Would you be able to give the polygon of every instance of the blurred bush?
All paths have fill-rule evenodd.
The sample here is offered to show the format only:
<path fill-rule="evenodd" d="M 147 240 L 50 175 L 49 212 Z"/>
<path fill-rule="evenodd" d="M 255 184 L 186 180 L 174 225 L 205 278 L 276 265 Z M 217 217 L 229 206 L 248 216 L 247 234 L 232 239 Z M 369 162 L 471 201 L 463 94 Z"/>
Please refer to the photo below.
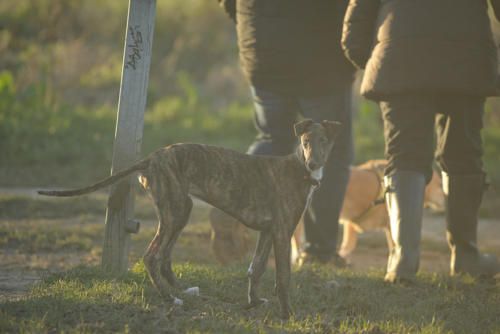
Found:
<path fill-rule="evenodd" d="M 72 181 L 81 182 L 108 174 L 111 158 L 122 62 L 128 1 L 114 0 L 105 1 L 89 0 L 21 0 L 13 2 L 0 1 L 0 185 L 14 186 L 44 184 L 67 184 Z M 225 17 L 216 2 L 158 0 L 157 5 L 153 50 L 145 124 L 143 152 L 148 153 L 157 148 L 178 141 L 198 141 L 221 144 L 244 151 L 253 136 L 252 116 L 247 97 L 247 86 L 242 77 L 238 63 L 236 41 L 233 23 Z"/>
<path fill-rule="evenodd" d="M 118 0 L 101 1 L 97 0 L 18 0 L 0 2 L 0 68 L 10 70 L 16 77 L 16 83 L 22 86 L 45 80 L 61 98 L 74 104 L 99 105 L 106 103 L 116 104 L 120 80 L 128 1 Z M 216 97 L 225 103 L 246 97 L 247 89 L 238 65 L 236 40 L 233 23 L 224 16 L 216 1 L 178 0 L 158 0 L 156 16 L 148 101 L 152 104 L 164 95 L 177 93 L 176 78 L 179 71 L 188 71 L 204 96 Z"/>

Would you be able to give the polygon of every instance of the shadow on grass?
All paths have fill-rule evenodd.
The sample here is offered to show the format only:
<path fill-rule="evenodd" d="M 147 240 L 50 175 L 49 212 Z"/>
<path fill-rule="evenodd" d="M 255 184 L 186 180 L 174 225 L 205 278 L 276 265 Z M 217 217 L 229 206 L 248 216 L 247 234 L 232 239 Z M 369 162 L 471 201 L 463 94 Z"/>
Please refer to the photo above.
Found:
<path fill-rule="evenodd" d="M 329 326 L 339 324 L 338 329 L 342 331 L 349 329 L 365 330 L 369 329 L 368 324 L 376 324 L 377 328 L 385 332 L 461 333 L 491 332 L 500 328 L 500 282 L 475 280 L 470 277 L 451 277 L 423 272 L 418 275 L 414 285 L 408 286 L 390 284 L 383 281 L 383 270 L 373 271 L 366 275 L 347 270 L 338 271 L 334 276 L 323 268 L 310 268 L 296 272 L 295 280 L 298 287 L 295 298 L 295 305 L 305 305 L 296 312 L 296 317 L 307 317 L 313 314 L 320 314 L 323 319 L 336 319 L 332 322 L 328 321 Z M 329 279 L 334 279 L 341 287 L 336 289 Z"/>
<path fill-rule="evenodd" d="M 93 194 L 75 197 L 65 198 L 54 198 L 43 196 L 32 197 L 23 195 L 16 195 L 0 194 L 0 219 L 7 220 L 30 219 L 52 219 L 74 217 L 80 215 L 95 215 L 104 216 L 107 204 L 107 194 L 103 192 Z M 145 196 L 141 189 L 138 193 L 135 214 L 138 219 L 157 219 L 153 206 L 150 200 Z"/>

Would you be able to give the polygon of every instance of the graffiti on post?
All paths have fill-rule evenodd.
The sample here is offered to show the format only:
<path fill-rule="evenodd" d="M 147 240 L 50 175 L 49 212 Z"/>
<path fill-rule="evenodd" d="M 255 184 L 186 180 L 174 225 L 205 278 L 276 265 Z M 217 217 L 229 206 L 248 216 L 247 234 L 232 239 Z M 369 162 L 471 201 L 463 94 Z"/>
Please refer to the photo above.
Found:
<path fill-rule="evenodd" d="M 128 54 L 125 64 L 125 68 L 131 68 L 135 71 L 137 63 L 142 57 L 141 54 L 143 50 L 143 43 L 142 34 L 139 30 L 139 25 L 137 25 L 129 28 L 129 31 L 131 42 L 127 47 L 130 48 L 130 52 Z"/>

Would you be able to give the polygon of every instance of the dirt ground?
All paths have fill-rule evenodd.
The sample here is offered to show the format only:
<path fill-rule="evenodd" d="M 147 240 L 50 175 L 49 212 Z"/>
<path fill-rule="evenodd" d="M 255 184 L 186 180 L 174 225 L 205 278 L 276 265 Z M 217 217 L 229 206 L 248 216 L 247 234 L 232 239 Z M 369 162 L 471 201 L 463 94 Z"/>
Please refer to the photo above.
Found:
<path fill-rule="evenodd" d="M 65 270 L 80 264 L 96 265 L 100 262 L 100 258 L 87 252 L 46 252 L 34 254 L 20 253 L 12 249 L 0 249 L 0 302 L 4 299 L 13 299 L 21 297 L 27 293 L 32 285 L 41 279 L 44 274 L 51 272 Z"/>
<path fill-rule="evenodd" d="M 441 273 L 445 273 L 449 272 L 449 266 L 450 256 L 446 240 L 446 225 L 444 216 L 433 214 L 428 211 L 424 213 L 422 233 L 420 269 L 427 271 Z M 377 248 L 363 246 L 363 241 L 370 242 L 368 241 L 380 240 L 380 246 L 383 239 L 385 243 L 385 233 L 381 232 L 371 232 L 359 236 L 359 245 L 353 253 L 353 267 L 358 270 L 365 270 L 371 267 L 381 268 L 385 268 L 388 254 L 387 247 L 375 247 Z M 480 219 L 478 231 L 478 244 L 481 250 L 490 253 L 495 254 L 500 257 L 500 219 Z"/>
<path fill-rule="evenodd" d="M 96 265 L 100 263 L 100 254 L 95 252 L 75 251 L 24 253 L 16 249 L 0 248 L 0 300 L 20 298 L 28 292 L 30 287 L 48 272 L 66 270 L 79 264 Z M 421 270 L 446 274 L 449 270 L 449 252 L 446 245 L 444 216 L 431 213 L 426 211 L 424 215 L 421 249 Z M 387 250 L 384 231 L 367 233 L 359 236 L 358 245 L 352 256 L 352 266 L 354 270 L 367 271 L 377 268 L 385 268 L 387 259 Z M 481 250 L 495 254 L 500 257 L 500 219 L 481 219 L 479 224 L 478 237 Z M 200 242 L 190 240 L 182 243 L 182 234 L 178 245 L 179 249 L 196 243 L 199 252 L 205 252 L 205 257 L 201 261 L 215 263 L 209 252 L 209 232 L 202 234 Z M 143 229 L 153 231 L 156 225 L 155 221 L 143 222 Z M 199 202 L 194 205 L 205 205 Z M 204 230 L 209 231 L 207 226 Z M 195 228 L 199 230 L 199 226 Z"/>

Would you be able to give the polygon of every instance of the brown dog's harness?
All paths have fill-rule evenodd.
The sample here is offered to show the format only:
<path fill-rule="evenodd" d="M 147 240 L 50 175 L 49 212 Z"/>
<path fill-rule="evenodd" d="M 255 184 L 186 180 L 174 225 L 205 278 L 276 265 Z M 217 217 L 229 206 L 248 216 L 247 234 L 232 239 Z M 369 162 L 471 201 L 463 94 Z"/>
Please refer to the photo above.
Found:
<path fill-rule="evenodd" d="M 359 216 L 352 220 L 354 223 L 358 224 L 361 222 L 372 213 L 376 206 L 380 205 L 385 203 L 385 193 L 386 191 L 383 180 L 384 174 L 384 169 L 379 167 L 373 166 L 372 170 L 375 174 L 377 178 L 379 190 L 377 195 L 375 199 L 366 210 L 362 212 Z"/>

